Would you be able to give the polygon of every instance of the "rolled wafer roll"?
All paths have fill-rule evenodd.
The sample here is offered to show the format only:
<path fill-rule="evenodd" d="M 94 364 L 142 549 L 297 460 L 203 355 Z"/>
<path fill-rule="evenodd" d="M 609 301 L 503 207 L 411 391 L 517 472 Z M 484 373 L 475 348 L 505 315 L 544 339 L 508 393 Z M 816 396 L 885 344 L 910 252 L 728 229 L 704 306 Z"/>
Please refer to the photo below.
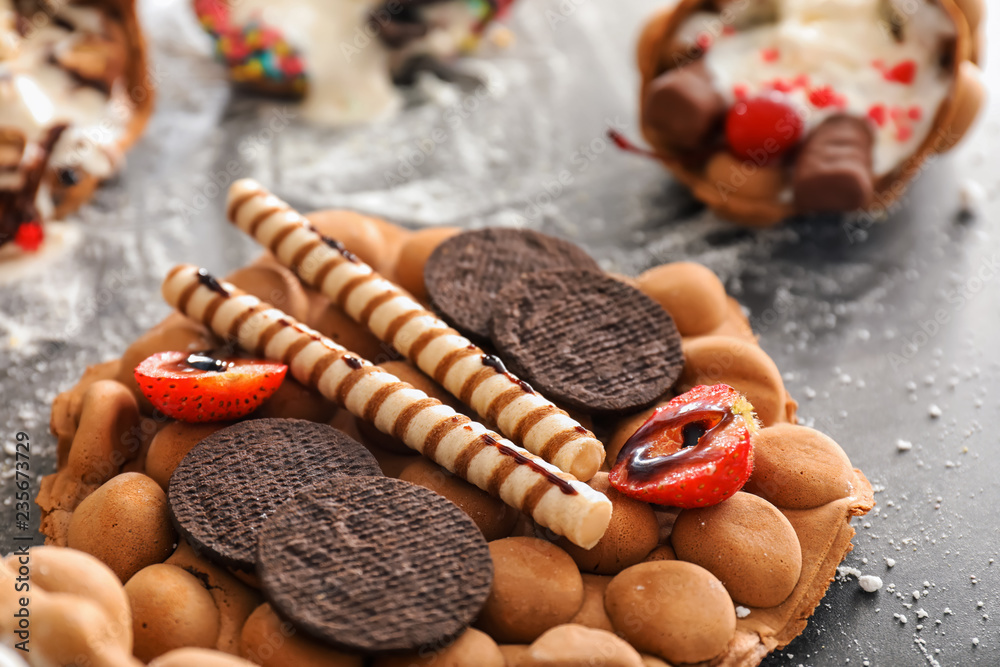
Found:
<path fill-rule="evenodd" d="M 161 287 L 165 300 L 180 311 L 248 351 L 287 364 L 293 377 L 387 434 L 392 435 L 460 477 L 490 493 L 583 548 L 591 548 L 602 537 L 610 521 L 612 506 L 606 497 L 580 481 L 404 382 L 253 296 L 212 278 L 204 271 L 188 264 L 172 269 Z"/>
<path fill-rule="evenodd" d="M 344 249 L 342 245 L 319 234 L 305 218 L 253 180 L 236 181 L 229 190 L 228 217 L 234 224 L 271 250 L 280 261 L 297 273 L 305 283 L 318 289 L 381 340 L 388 343 L 508 437 L 522 444 L 526 449 L 584 481 L 591 479 L 603 463 L 606 450 L 593 434 L 503 367 L 499 360 L 487 354 L 433 314 L 401 288 L 386 279 Z"/>

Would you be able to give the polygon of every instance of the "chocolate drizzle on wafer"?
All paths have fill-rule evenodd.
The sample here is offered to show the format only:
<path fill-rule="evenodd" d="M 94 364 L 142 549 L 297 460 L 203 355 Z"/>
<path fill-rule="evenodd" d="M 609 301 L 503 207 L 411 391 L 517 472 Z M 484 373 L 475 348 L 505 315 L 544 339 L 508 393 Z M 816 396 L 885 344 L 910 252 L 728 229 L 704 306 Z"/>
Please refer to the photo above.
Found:
<path fill-rule="evenodd" d="M 527 393 L 534 394 L 534 390 L 529 383 L 519 379 L 507 370 L 501 359 L 495 355 L 482 355 L 482 361 L 483 365 L 495 369 L 497 373 L 507 376 L 513 382 L 519 385 L 522 390 Z M 578 433 L 590 433 L 581 426 L 577 426 L 576 428 Z"/>
<path fill-rule="evenodd" d="M 500 426 L 507 435 L 533 453 L 582 479 L 589 479 L 600 467 L 605 449 L 597 439 L 530 386 L 438 318 L 399 287 L 389 282 L 360 260 L 346 252 L 342 245 L 319 234 L 309 221 L 252 181 L 238 181 L 230 188 L 229 219 L 272 251 L 277 259 L 297 273 L 304 283 L 319 290 L 354 320 L 367 327 L 376 337 L 392 346 L 460 400 L 469 405 L 488 422 Z M 546 263 L 579 264 L 599 270 L 595 262 L 581 249 L 565 241 L 531 232 L 521 240 L 525 248 Z M 512 230 L 489 230 L 490 234 L 506 238 Z M 509 387 L 494 383 L 496 377 L 506 378 Z M 469 357 L 481 357 L 481 365 L 468 363 Z M 544 259 L 553 252 L 558 259 Z"/>
<path fill-rule="evenodd" d="M 204 269 L 200 269 L 198 272 L 198 277 L 199 283 L 207 287 L 218 294 L 224 297 L 228 297 L 229 293 L 226 289 L 222 287 L 220 283 Z"/>
<path fill-rule="evenodd" d="M 192 267 L 178 267 L 171 272 L 164 286 L 165 297 L 184 312 L 249 350 L 287 363 L 296 379 L 349 409 L 352 413 L 403 439 L 406 444 L 533 517 L 538 522 L 583 545 L 596 543 L 610 519 L 610 504 L 601 496 L 576 480 L 433 399 L 412 393 L 417 390 L 381 369 L 371 365 L 256 298 L 232 288 L 219 293 L 203 282 L 203 273 Z M 283 349 L 262 342 L 274 342 L 278 331 L 294 330 L 298 336 L 282 338 Z M 229 321 L 216 316 L 207 321 L 206 313 L 219 313 L 223 304 L 239 304 L 240 310 L 225 309 Z M 558 488 L 560 497 L 575 498 L 566 509 L 547 492 Z M 531 476 L 520 475 L 508 485 L 507 480 L 517 468 L 531 471 Z M 495 453 L 473 467 L 472 461 L 492 448 Z M 402 391 L 409 392 L 403 403 L 388 400 Z M 527 428 L 524 423 L 535 418 L 536 410 L 525 416 L 518 428 Z M 382 425 L 386 409 L 392 409 L 388 426 Z M 411 428 L 418 417 L 422 420 L 422 428 L 416 432 Z M 360 404 L 354 391 L 358 388 L 365 396 Z M 455 436 L 456 429 L 469 430 L 469 435 Z M 493 368 L 482 368 L 494 375 Z"/>
<path fill-rule="evenodd" d="M 569 482 L 559 477 L 516 450 L 499 442 L 488 434 L 483 434 L 480 438 L 489 445 L 497 448 L 501 453 L 514 459 L 514 461 L 520 465 L 527 465 L 544 476 L 553 484 L 557 486 L 564 494 L 571 495 L 579 493 Z"/>
<path fill-rule="evenodd" d="M 320 237 L 323 243 L 337 251 L 347 260 L 356 263 L 359 261 L 356 255 L 350 252 L 342 242 L 324 235 L 320 234 Z M 318 232 L 315 228 L 310 225 L 307 228 L 314 232 Z"/>

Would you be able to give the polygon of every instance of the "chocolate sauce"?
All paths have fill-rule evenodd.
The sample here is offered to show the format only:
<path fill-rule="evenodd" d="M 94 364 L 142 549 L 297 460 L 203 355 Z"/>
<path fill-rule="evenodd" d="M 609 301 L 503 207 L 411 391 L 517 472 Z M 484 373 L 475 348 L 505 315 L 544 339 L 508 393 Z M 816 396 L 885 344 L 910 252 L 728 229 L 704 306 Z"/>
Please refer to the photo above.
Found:
<path fill-rule="evenodd" d="M 501 359 L 494 355 L 484 354 L 482 357 L 482 364 L 485 366 L 490 367 L 497 371 L 497 373 L 503 374 L 507 374 L 508 372 Z"/>
<path fill-rule="evenodd" d="M 203 286 L 207 287 L 218 294 L 224 297 L 229 297 L 230 293 L 226 289 L 222 287 L 220 283 L 204 269 L 202 268 L 198 270 L 198 280 Z"/>
<path fill-rule="evenodd" d="M 704 400 L 700 400 L 675 408 L 658 412 L 638 429 L 626 442 L 618 456 L 615 467 L 624 466 L 629 481 L 647 482 L 664 479 L 681 467 L 686 468 L 703 461 L 711 461 L 718 458 L 718 452 L 709 448 L 715 438 L 731 424 L 735 417 L 730 407 Z M 651 455 L 651 450 L 657 443 L 662 441 L 665 434 L 678 448 L 667 454 Z"/>
<path fill-rule="evenodd" d="M 299 333 L 306 336 L 315 342 L 319 342 L 329 348 L 330 347 L 329 343 L 324 341 L 324 337 L 313 331 L 308 330 L 300 323 L 292 323 L 285 318 L 281 318 L 276 321 L 283 326 L 290 327 Z"/>
<path fill-rule="evenodd" d="M 487 367 L 493 368 L 498 374 L 503 374 L 513 383 L 517 384 L 525 393 L 534 394 L 535 392 L 531 385 L 517 377 L 508 371 L 501 359 L 495 355 L 484 354 L 482 357 L 482 364 Z M 476 346 L 469 346 L 473 348 Z"/>
<path fill-rule="evenodd" d="M 193 353 L 187 357 L 186 362 L 187 365 L 197 370 L 209 372 L 225 372 L 229 367 L 229 363 L 213 357 L 207 353 Z"/>
<path fill-rule="evenodd" d="M 363 366 L 361 361 L 355 357 L 349 356 L 344 356 L 343 359 L 346 364 L 351 368 L 355 370 L 360 370 Z"/>
<path fill-rule="evenodd" d="M 517 463 L 521 465 L 526 465 L 536 472 L 543 476 L 550 482 L 555 485 L 566 495 L 574 495 L 578 493 L 571 483 L 555 474 L 546 468 L 540 465 L 534 460 L 525 456 L 518 451 L 507 445 L 501 443 L 494 438 L 487 434 L 482 434 L 481 439 L 488 444 L 497 448 L 501 454 L 511 457 Z"/>
<path fill-rule="evenodd" d="M 319 232 L 316 228 L 311 225 L 306 225 L 307 229 L 314 232 L 319 235 L 324 244 L 340 253 L 344 258 L 353 263 L 358 263 L 358 259 L 356 255 L 349 251 L 344 244 L 340 241 L 324 235 Z"/>
<path fill-rule="evenodd" d="M 681 431 L 682 439 L 681 448 L 687 448 L 697 446 L 702 438 L 707 432 L 708 426 L 702 422 L 693 422 L 683 426 Z"/>

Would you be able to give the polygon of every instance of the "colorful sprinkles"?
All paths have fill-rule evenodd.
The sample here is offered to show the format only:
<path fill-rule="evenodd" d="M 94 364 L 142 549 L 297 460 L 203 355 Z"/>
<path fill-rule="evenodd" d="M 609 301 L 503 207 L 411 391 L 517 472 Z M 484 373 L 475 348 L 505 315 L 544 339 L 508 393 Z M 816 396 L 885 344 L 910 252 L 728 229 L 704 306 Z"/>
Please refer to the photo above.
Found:
<path fill-rule="evenodd" d="M 244 25 L 233 25 L 229 7 L 225 0 L 195 0 L 195 11 L 203 27 L 215 40 L 216 57 L 229 68 L 231 77 L 235 82 L 243 84 L 269 84 L 285 89 L 292 94 L 303 95 L 308 87 L 303 56 L 300 51 L 291 45 L 277 29 L 270 27 L 257 20 L 253 20 Z"/>
<path fill-rule="evenodd" d="M 834 109 L 843 110 L 848 108 L 847 97 L 829 85 L 813 85 L 806 73 L 794 77 L 776 78 L 762 83 L 761 92 L 772 91 L 788 94 L 800 90 L 805 94 L 805 99 L 813 109 Z M 877 103 L 868 108 L 867 117 L 878 129 L 888 129 L 895 140 L 902 143 L 910 140 L 914 133 L 914 124 L 922 120 L 925 111 L 918 105 L 899 107 Z M 903 85 L 913 85 L 917 74 L 917 63 L 912 60 L 904 60 L 894 64 L 888 64 L 881 60 L 873 60 L 870 65 L 882 74 L 887 82 Z M 778 48 L 764 47 L 757 52 L 763 63 L 772 64 L 781 61 L 781 52 Z M 732 97 L 738 102 L 746 102 L 754 93 L 747 84 L 739 83 L 732 86 Z M 703 41 L 710 46 L 713 40 L 711 35 L 706 32 L 698 35 L 696 42 L 704 49 Z"/>
<path fill-rule="evenodd" d="M 237 83 L 252 85 L 270 85 L 291 94 L 305 95 L 308 82 L 303 53 L 291 44 L 280 31 L 255 18 L 243 25 L 234 24 L 230 10 L 230 0 L 194 0 L 195 12 L 204 29 L 215 39 L 216 57 L 229 68 L 231 78 Z M 474 49 L 489 23 L 507 12 L 515 0 L 465 0 L 477 20 L 470 37 L 461 47 L 465 52 Z"/>

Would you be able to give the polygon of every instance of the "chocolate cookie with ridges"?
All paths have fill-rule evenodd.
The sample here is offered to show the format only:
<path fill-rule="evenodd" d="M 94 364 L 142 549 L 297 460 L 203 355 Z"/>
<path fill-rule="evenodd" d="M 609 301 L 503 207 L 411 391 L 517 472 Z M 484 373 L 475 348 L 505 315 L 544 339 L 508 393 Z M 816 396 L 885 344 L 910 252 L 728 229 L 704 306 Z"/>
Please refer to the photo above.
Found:
<path fill-rule="evenodd" d="M 382 433 L 395 433 L 408 446 L 533 518 L 535 522 L 548 528 L 586 549 L 595 545 L 608 527 L 612 507 L 606 497 L 567 473 L 437 401 L 274 308 L 224 282 L 218 284 L 225 294 L 208 286 L 198 267 L 183 265 L 170 270 L 162 289 L 166 301 L 176 307 L 183 303 L 185 314 L 250 352 L 286 362 L 293 376 L 361 419 L 368 417 Z"/>
<path fill-rule="evenodd" d="M 508 371 L 495 368 L 484 351 L 433 314 L 401 288 L 387 280 L 334 241 L 326 239 L 309 224 L 308 220 L 253 180 L 239 180 L 230 187 L 227 215 L 231 221 L 273 252 L 280 261 L 297 273 L 304 283 L 321 291 L 355 320 L 398 351 L 506 435 L 520 442 L 526 449 L 582 480 L 589 480 L 603 464 L 604 448 L 592 433 Z"/>

